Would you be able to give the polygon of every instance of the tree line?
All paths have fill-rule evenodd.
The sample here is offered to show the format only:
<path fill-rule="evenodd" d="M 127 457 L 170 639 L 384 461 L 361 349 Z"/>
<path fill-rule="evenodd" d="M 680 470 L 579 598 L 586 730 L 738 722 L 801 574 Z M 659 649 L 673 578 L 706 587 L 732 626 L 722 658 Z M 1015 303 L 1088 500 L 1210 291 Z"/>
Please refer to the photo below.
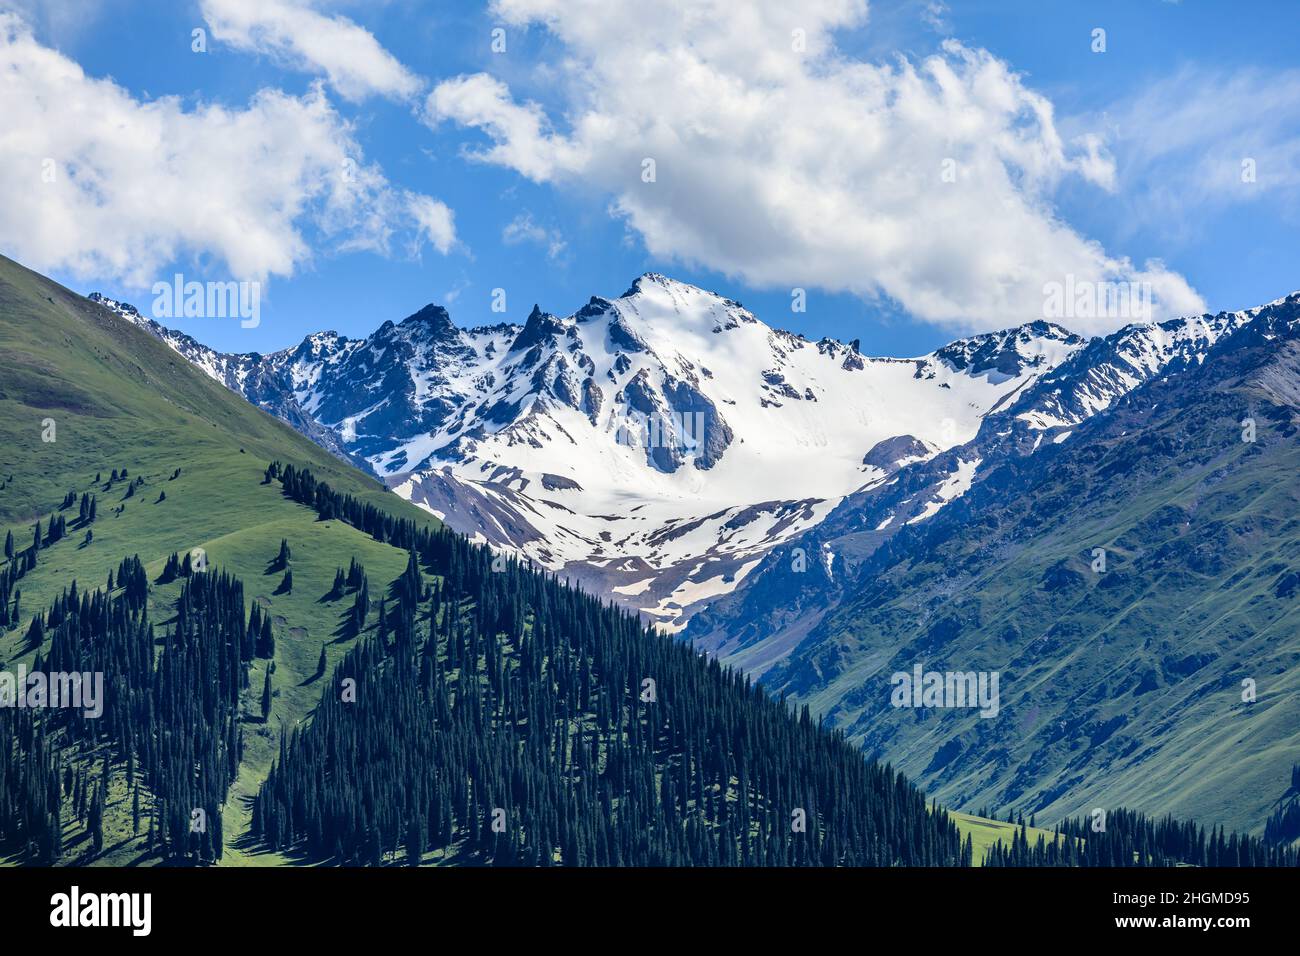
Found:
<path fill-rule="evenodd" d="M 1040 834 L 1031 845 L 1024 821 L 1009 845 L 1000 841 L 987 850 L 983 865 L 1022 867 L 1057 866 L 1101 867 L 1161 867 L 1187 865 L 1205 867 L 1294 867 L 1300 862 L 1295 848 L 1247 835 L 1227 832 L 1221 827 L 1206 828 L 1193 822 L 1172 817 L 1153 818 L 1136 811 L 1120 808 L 1097 815 L 1067 819 L 1054 828 L 1051 840 Z"/>

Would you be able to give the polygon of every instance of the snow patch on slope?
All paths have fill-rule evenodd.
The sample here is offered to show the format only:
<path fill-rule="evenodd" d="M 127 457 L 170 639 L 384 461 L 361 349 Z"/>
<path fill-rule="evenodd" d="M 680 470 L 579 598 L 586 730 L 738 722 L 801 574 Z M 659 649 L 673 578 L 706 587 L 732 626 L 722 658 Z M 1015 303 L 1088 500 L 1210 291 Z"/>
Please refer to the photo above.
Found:
<path fill-rule="evenodd" d="M 945 506 L 965 494 L 971 486 L 982 459 L 976 458 L 968 461 L 959 459 L 954 473 L 940 485 L 935 494 L 926 504 L 921 512 L 906 523 L 913 524 L 923 521 L 937 513 Z"/>

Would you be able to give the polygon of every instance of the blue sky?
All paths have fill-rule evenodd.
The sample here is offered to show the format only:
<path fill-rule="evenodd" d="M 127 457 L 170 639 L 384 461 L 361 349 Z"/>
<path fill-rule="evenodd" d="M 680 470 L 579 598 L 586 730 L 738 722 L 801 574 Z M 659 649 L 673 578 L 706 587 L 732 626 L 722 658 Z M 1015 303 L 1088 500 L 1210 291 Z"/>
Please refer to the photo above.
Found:
<path fill-rule="evenodd" d="M 1294 2 L 1082 2 L 874 3 L 845 15 L 838 4 L 814 2 L 800 18 L 765 0 L 741 14 L 680 0 L 649 16 L 649 5 L 509 0 L 491 4 L 283 0 L 170 2 L 0 0 L 11 16 L 0 36 L 18 81 L 0 85 L 0 103 L 20 134 L 0 141 L 1 251 L 85 293 L 97 289 L 149 309 L 151 283 L 180 272 L 199 281 L 254 277 L 263 282 L 262 323 L 253 329 L 220 318 L 170 321 L 218 349 L 270 351 L 324 327 L 359 336 L 430 301 L 445 304 L 463 326 L 523 319 L 533 304 L 566 315 L 594 295 L 617 296 L 639 272 L 656 270 L 737 298 L 767 322 L 815 337 L 859 338 L 871 354 L 920 354 L 964 333 L 1039 319 L 1038 288 L 1061 275 L 1154 280 L 1168 315 L 1202 304 L 1211 309 L 1249 307 L 1300 287 L 1300 15 Z M 319 185 L 346 154 L 367 182 L 361 199 Z M 52 201 L 30 177 L 46 158 L 75 189 Z M 436 211 L 434 225 L 411 223 L 412 196 Z M 959 178 L 946 194 L 938 170 L 950 155 Z M 802 29 L 806 46 L 794 66 L 783 58 Z M 807 289 L 807 312 L 791 312 L 791 288 Z M 642 181 L 641 155 L 657 160 L 657 181 Z M 490 310 L 495 288 L 507 291 L 506 314 Z M 205 28 L 207 53 L 191 51 L 194 28 Z M 504 30 L 505 52 L 493 52 L 493 29 Z M 140 144 L 118 156 L 118 136 Z"/>

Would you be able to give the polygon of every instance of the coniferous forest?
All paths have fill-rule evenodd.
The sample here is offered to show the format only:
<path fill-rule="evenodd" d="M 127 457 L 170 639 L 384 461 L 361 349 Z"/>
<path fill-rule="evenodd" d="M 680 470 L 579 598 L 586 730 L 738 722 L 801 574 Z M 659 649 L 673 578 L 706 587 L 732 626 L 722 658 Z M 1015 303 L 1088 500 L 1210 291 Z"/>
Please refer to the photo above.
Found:
<path fill-rule="evenodd" d="M 951 865 L 970 861 L 952 822 L 891 768 L 866 760 L 839 735 L 814 724 L 806 710 L 796 717 L 745 678 L 648 629 L 633 616 L 446 531 L 416 531 L 329 489 L 302 471 L 272 467 L 267 476 L 281 476 L 285 494 L 410 551 L 408 566 L 380 603 L 377 633 L 348 655 L 325 687 L 311 725 L 283 740 L 280 759 L 256 800 L 253 828 L 270 848 L 295 850 L 310 860 L 362 864 L 439 861 L 509 865 Z"/>
<path fill-rule="evenodd" d="M 375 595 L 359 563 L 336 575 L 334 597 L 353 592 L 347 633 L 356 634 L 373 614 L 375 627 L 322 682 L 321 700 L 310 722 L 281 738 L 281 756 L 253 804 L 253 832 L 267 847 L 309 860 L 357 864 L 436 862 L 509 865 L 961 865 L 972 861 L 948 815 L 888 766 L 869 761 L 843 739 L 681 643 L 653 634 L 636 617 L 444 529 L 429 530 L 335 492 L 306 471 L 271 465 L 266 480 L 282 480 L 284 495 L 408 552 L 407 571 Z M 70 818 L 90 834 L 82 860 L 101 853 L 108 779 L 124 780 L 131 793 L 133 825 L 161 862 L 213 863 L 222 856 L 221 812 L 243 751 L 240 702 L 252 660 L 275 656 L 270 617 L 245 605 L 243 582 L 217 569 L 200 574 L 187 556 L 168 558 L 157 583 L 183 579 L 173 619 L 158 624 L 149 618 L 150 581 L 136 556 L 122 561 L 103 587 L 80 590 L 74 581 L 27 629 L 37 669 L 106 674 L 102 719 L 89 719 L 76 709 L 0 709 L 0 844 L 24 863 L 66 863 L 63 829 Z M 273 707 L 269 669 L 261 698 L 264 719 Z M 272 567 L 288 564 L 287 542 Z"/>
<path fill-rule="evenodd" d="M 1295 866 L 1298 854 L 1289 844 L 1294 802 L 1278 812 L 1263 840 L 1116 809 L 1100 830 L 1088 819 L 1069 819 L 1032 839 L 1022 819 L 1009 843 L 995 842 L 978 860 L 951 817 L 902 776 L 729 668 L 647 628 L 637 617 L 443 528 L 422 527 L 328 487 L 308 471 L 272 463 L 263 479 L 325 520 L 341 520 L 408 554 L 404 573 L 374 592 L 360 563 L 336 569 L 328 600 L 350 598 L 342 633 L 360 639 L 332 670 L 322 645 L 316 675 L 321 695 L 309 722 L 281 731 L 278 758 L 252 801 L 251 840 L 295 860 L 339 865 L 700 866 Z M 273 713 L 275 640 L 271 618 L 256 602 L 246 609 L 243 582 L 219 569 L 203 570 L 172 553 L 155 584 L 182 580 L 173 618 L 158 625 L 149 618 L 150 582 L 138 557 L 122 559 L 103 588 L 68 587 L 26 628 L 36 670 L 105 674 L 102 720 L 73 709 L 0 709 L 0 845 L 25 863 L 64 862 L 64 830 L 69 819 L 88 833 L 88 860 L 101 853 L 109 779 L 123 780 L 131 795 L 132 828 L 161 862 L 214 863 L 223 854 L 222 812 L 244 750 L 241 704 L 252 662 L 267 661 L 259 703 L 263 723 Z M 291 550 L 283 539 L 267 573 L 290 574 Z"/>
<path fill-rule="evenodd" d="M 151 793 L 148 844 L 167 858 L 209 862 L 220 858 L 222 843 L 220 808 L 240 760 L 239 694 L 246 685 L 251 646 L 246 638 L 242 584 L 221 573 L 193 574 L 184 584 L 174 620 L 168 624 L 159 651 L 146 607 L 148 584 L 141 562 L 133 558 L 122 561 L 115 578 L 117 589 L 78 592 L 75 581 L 42 617 L 34 618 L 35 641 L 50 641 L 44 662 L 38 654 L 34 671 L 104 674 L 103 716 L 91 719 L 77 709 L 0 709 L 0 736 L 8 743 L 0 758 L 0 834 L 30 862 L 50 864 L 62 857 L 61 814 L 68 800 L 78 821 L 89 824 L 97 851 L 102 837 L 97 831 L 108 779 L 114 771 L 123 772 L 137 807 L 142 784 Z M 87 761 L 71 759 L 88 753 L 98 754 L 98 766 L 86 767 Z"/>
<path fill-rule="evenodd" d="M 1296 849 L 1278 841 L 1225 832 L 1221 827 L 1206 828 L 1195 823 L 1166 817 L 1157 820 L 1137 812 L 1120 808 L 1107 814 L 1101 829 L 1091 818 L 1069 818 L 1053 829 L 1052 837 L 1039 836 L 1031 843 L 1023 822 L 1009 845 L 999 842 L 989 849 L 983 861 L 983 866 L 1024 867 L 1064 866 L 1097 867 L 1162 867 L 1166 866 L 1257 867 L 1296 866 L 1299 862 Z"/>

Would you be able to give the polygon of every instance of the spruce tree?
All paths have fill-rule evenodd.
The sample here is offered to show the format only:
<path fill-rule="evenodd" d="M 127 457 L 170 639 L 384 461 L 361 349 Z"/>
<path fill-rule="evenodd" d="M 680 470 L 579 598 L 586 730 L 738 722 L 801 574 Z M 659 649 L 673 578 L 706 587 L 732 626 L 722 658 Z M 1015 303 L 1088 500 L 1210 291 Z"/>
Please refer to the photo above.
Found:
<path fill-rule="evenodd" d="M 262 714 L 264 721 L 269 721 L 272 708 L 272 684 L 271 669 L 269 665 L 266 671 L 262 693 L 261 702 Z"/>
<path fill-rule="evenodd" d="M 424 842 L 424 829 L 423 820 L 417 816 L 413 818 L 408 828 L 406 836 L 407 866 L 420 867 Z"/>
<path fill-rule="evenodd" d="M 105 791 L 101 788 L 96 788 L 94 795 L 91 802 L 88 829 L 91 836 L 94 854 L 99 855 L 102 851 L 104 842 L 103 825 L 103 806 L 101 794 Z"/>
<path fill-rule="evenodd" d="M 257 642 L 256 657 L 267 659 L 273 659 L 275 650 L 275 644 L 270 615 L 264 613 L 261 617 L 261 632 Z"/>

